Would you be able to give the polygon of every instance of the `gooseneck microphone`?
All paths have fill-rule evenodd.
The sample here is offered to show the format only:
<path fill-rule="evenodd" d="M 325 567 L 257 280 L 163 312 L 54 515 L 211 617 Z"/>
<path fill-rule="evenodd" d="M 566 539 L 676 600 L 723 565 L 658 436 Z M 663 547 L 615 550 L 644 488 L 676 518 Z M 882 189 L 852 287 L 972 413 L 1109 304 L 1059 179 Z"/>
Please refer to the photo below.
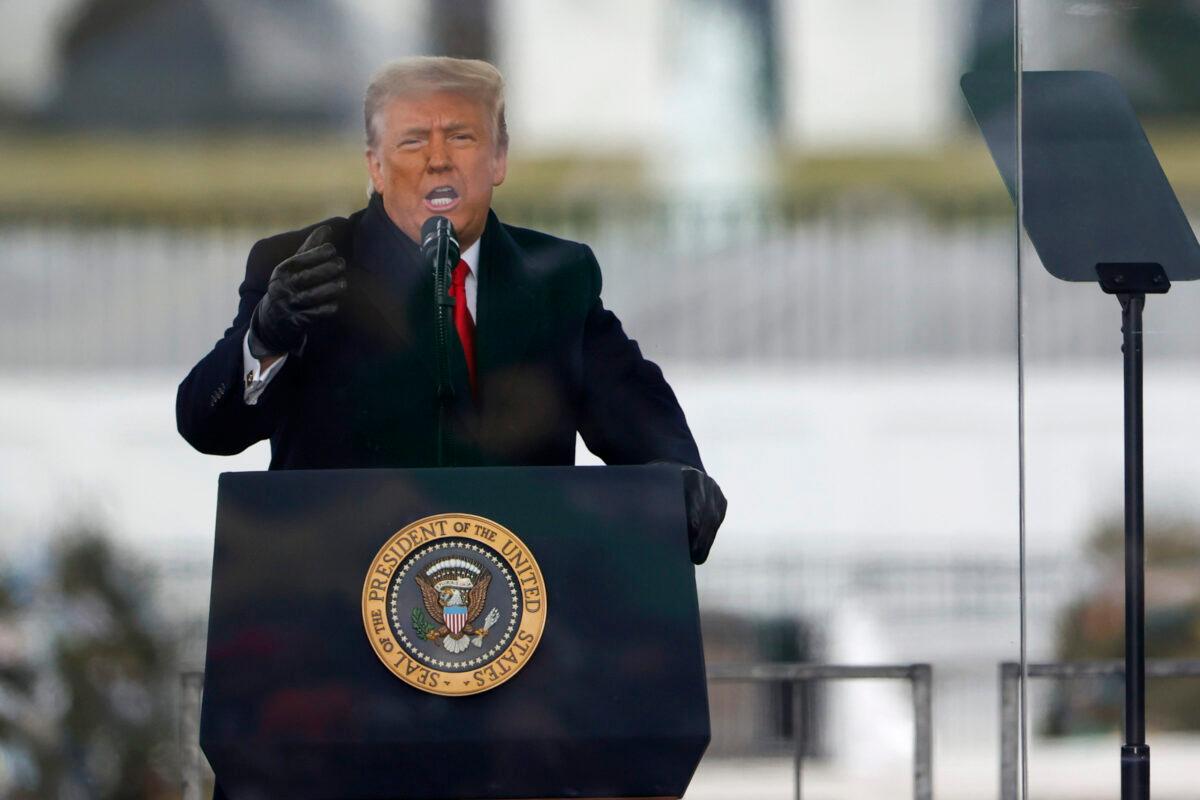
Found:
<path fill-rule="evenodd" d="M 444 439 L 446 408 L 454 393 L 450 378 L 450 333 L 451 317 L 454 299 L 449 296 L 450 272 L 459 260 L 460 247 L 453 225 L 448 218 L 439 215 L 431 217 L 421 227 L 421 249 L 427 263 L 432 267 L 434 277 L 435 340 L 437 372 L 438 419 L 437 430 L 437 466 L 446 466 Z"/>

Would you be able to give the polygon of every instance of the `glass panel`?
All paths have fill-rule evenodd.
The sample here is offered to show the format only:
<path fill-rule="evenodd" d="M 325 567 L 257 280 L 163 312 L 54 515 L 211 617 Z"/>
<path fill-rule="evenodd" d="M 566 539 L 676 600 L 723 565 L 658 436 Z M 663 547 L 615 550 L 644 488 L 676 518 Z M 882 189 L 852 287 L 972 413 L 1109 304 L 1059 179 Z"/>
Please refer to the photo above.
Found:
<path fill-rule="evenodd" d="M 0 797 L 116 797 L 121 786 L 210 788 L 195 744 L 211 587 L 218 474 L 266 468 L 273 454 L 263 436 L 286 425 L 265 405 L 263 427 L 245 426 L 198 452 L 180 438 L 174 413 L 179 381 L 220 340 L 233 366 L 183 410 L 247 402 L 236 312 L 250 248 L 262 238 L 361 210 L 367 203 L 360 101 L 373 70 L 390 58 L 427 51 L 494 60 L 506 78 L 507 173 L 491 204 L 501 222 L 588 244 L 603 271 L 603 301 L 665 375 L 730 509 L 708 561 L 696 570 L 713 733 L 688 798 L 790 798 L 797 778 L 814 797 L 991 796 L 999 777 L 998 665 L 1019 660 L 1016 212 L 991 154 L 1015 153 L 1015 124 L 992 118 L 986 144 L 959 85 L 965 72 L 985 73 L 1014 88 L 1012 2 L 784 0 L 614 0 L 604 3 L 466 0 L 311 3 L 0 3 L 0 160 L 0 520 Z M 1029 561 L 1036 653 L 1051 657 L 1051 621 L 1088 584 L 1076 565 L 1088 488 L 1057 467 L 1066 450 L 1041 434 L 1049 413 L 1090 425 L 1059 400 L 1115 404 L 1113 365 L 1080 369 L 1074 353 L 1105 353 L 1059 307 L 1110 332 L 1111 299 L 1038 279 L 1027 264 L 1032 531 L 1049 526 L 1059 542 Z M 539 432 L 553 415 L 541 402 L 551 395 L 585 423 L 610 408 L 627 446 L 607 449 L 600 434 L 575 443 L 578 464 L 663 458 L 646 397 L 599 393 L 586 410 L 580 363 L 596 356 L 579 345 L 550 372 L 552 386 L 513 404 L 503 423 Z M 345 391 L 329 424 L 314 422 L 295 435 L 309 444 L 355 417 L 386 413 L 391 398 Z M 1169 324 L 1161 356 L 1190 353 L 1176 293 L 1149 308 L 1155 326 Z M 291 467 L 413 466 L 394 452 L 334 459 L 351 434 L 329 437 L 327 456 Z M 1090 468 L 1119 470 L 1113 428 L 1101 422 Z M 496 459 L 510 466 L 569 462 L 570 436 L 564 453 Z M 1187 132 L 1172 129 L 1173 172 L 1187 167 Z M 397 419 L 393 447 L 436 429 Z M 482 337 L 489 294 L 481 261 L 476 307 Z M 341 697 L 305 697 L 305 724 Z M 1152 468 L 1187 475 L 1175 460 L 1148 449 Z M 584 666 L 560 679 L 601 692 Z M 298 385 L 305 394 L 337 385 L 338 375 Z M 545 320 L 558 305 L 529 303 L 529 320 Z M 409 376 L 385 358 L 369 375 Z M 1163 384 L 1186 392 L 1182 372 Z"/>
<path fill-rule="evenodd" d="M 1193 228 L 1198 212 L 1194 165 L 1200 145 L 1194 130 L 1200 99 L 1194 78 L 1200 59 L 1200 11 L 1191 3 L 1059 2 L 1055 0 L 1020 0 L 1025 77 L 1023 110 L 1025 238 L 1022 249 L 1022 295 L 1025 372 L 1028 653 L 1030 664 L 1051 664 L 1059 676 L 1042 677 L 1048 669 L 1030 666 L 1028 793 L 1041 798 L 1118 795 L 1124 693 L 1121 675 L 1078 675 L 1087 663 L 1124 663 L 1124 496 L 1122 307 L 1096 283 L 1095 262 L 1160 262 L 1172 279 L 1169 294 L 1148 294 L 1144 309 L 1144 437 L 1146 548 L 1146 651 L 1153 669 L 1176 670 L 1180 677 L 1148 679 L 1145 722 L 1153 755 L 1154 797 L 1181 797 L 1194 793 L 1194 768 L 1200 747 L 1194 701 L 1200 678 L 1165 661 L 1200 655 L 1195 634 L 1198 513 L 1194 490 L 1200 477 L 1193 451 L 1199 431 L 1187 410 L 1197 387 L 1194 375 L 1200 299 L 1188 281 L 1200 268 Z M 1080 270 L 1074 283 L 1051 277 L 1050 270 Z M 1064 160 L 1046 160 L 1051 148 L 1059 148 Z M 1158 177 L 1156 159 L 1170 184 Z"/>

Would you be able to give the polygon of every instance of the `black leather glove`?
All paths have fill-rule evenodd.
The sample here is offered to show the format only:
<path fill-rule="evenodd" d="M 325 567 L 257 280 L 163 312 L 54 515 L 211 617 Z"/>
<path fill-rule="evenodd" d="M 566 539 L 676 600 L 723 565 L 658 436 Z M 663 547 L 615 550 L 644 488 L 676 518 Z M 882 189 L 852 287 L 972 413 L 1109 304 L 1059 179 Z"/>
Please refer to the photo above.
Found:
<path fill-rule="evenodd" d="M 345 289 L 345 261 L 337 255 L 336 247 L 327 241 L 331 233 L 330 226 L 322 225 L 311 232 L 296 254 L 277 265 L 270 276 L 266 293 L 256 307 L 250 326 L 249 347 L 252 355 L 259 359 L 295 351 L 303 344 L 307 329 L 313 320 L 333 314 L 337 309 L 337 300 Z"/>
<path fill-rule="evenodd" d="M 680 468 L 683 474 L 685 511 L 687 519 L 690 555 L 694 564 L 699 565 L 706 561 L 718 530 L 726 514 L 727 500 L 716 481 L 699 469 L 678 462 L 666 461 L 654 461 L 653 463 L 671 464 Z"/>
<path fill-rule="evenodd" d="M 718 530 L 725 516 L 727 508 L 727 501 L 717 482 L 705 473 L 693 467 L 682 465 L 684 482 L 685 504 L 688 526 L 690 554 L 693 563 L 699 565 L 706 561 Z"/>

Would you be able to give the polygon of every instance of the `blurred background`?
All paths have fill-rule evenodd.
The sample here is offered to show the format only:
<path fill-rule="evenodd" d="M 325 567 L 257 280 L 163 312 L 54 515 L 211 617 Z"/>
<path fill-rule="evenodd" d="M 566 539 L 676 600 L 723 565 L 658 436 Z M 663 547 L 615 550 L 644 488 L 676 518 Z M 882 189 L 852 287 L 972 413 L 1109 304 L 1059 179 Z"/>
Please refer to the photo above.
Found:
<path fill-rule="evenodd" d="M 1121 368 L 1118 303 L 1094 287 L 1057 283 L 1043 272 L 958 89 L 966 70 L 1012 70 L 1017 37 L 1011 0 L 45 0 L 0 0 L 0 798 L 179 798 L 182 676 L 203 668 L 217 473 L 266 468 L 265 445 L 227 459 L 196 454 L 174 432 L 174 388 L 232 320 L 246 255 L 254 240 L 365 205 L 361 96 L 372 71 L 388 59 L 419 52 L 488 58 L 507 76 L 510 173 L 495 202 L 503 221 L 591 243 L 605 272 L 605 300 L 670 379 L 731 509 L 709 563 L 697 570 L 709 663 L 931 664 L 933 671 L 933 787 L 938 798 L 994 798 L 999 788 L 1000 664 L 1020 658 L 1020 568 L 1025 567 L 1030 661 L 1086 660 L 1120 655 Z M 824 681 L 792 686 L 712 684 L 713 742 L 688 798 L 793 797 L 791 751 L 802 749 L 807 797 L 909 797 L 913 749 L 911 688 L 898 681 Z M 1124 84 L 1191 219 L 1200 213 L 1200 3 L 1192 0 L 1020 0 L 1025 69 L 1105 69 Z M 1147 303 L 1147 499 L 1150 509 L 1150 656 L 1197 656 L 1200 649 L 1200 460 L 1195 458 L 1200 312 L 1189 285 Z M 1116 797 L 1120 683 L 1035 680 L 1030 688 L 1030 792 L 1044 798 Z M 1188 764 L 1200 756 L 1198 682 L 1150 683 L 1156 797 L 1194 797 Z M 1022 566 L 1019 533 L 1019 339 L 1024 380 L 1027 554 Z"/>

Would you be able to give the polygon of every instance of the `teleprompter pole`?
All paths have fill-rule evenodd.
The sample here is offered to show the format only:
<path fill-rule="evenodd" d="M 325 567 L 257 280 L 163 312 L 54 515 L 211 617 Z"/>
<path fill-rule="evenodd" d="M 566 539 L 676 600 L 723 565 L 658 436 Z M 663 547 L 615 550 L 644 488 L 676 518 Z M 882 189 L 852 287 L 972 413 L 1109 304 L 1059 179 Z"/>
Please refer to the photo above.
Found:
<path fill-rule="evenodd" d="M 1149 800 L 1150 752 L 1145 740 L 1144 517 L 1143 424 L 1143 344 L 1142 313 L 1145 302 L 1145 293 L 1118 293 L 1122 314 L 1124 381 L 1125 538 L 1125 676 L 1124 743 L 1121 749 L 1121 800 Z"/>
<path fill-rule="evenodd" d="M 1124 741 L 1121 750 L 1121 800 L 1149 800 L 1150 752 L 1145 740 L 1145 626 L 1144 603 L 1145 567 L 1144 555 L 1143 362 L 1143 336 L 1142 315 L 1147 294 L 1161 294 L 1169 291 L 1170 282 L 1162 266 L 1156 263 L 1104 263 L 1096 266 L 1101 288 L 1107 293 L 1116 295 L 1122 310 L 1124 409 L 1125 525 L 1125 668 Z"/>

